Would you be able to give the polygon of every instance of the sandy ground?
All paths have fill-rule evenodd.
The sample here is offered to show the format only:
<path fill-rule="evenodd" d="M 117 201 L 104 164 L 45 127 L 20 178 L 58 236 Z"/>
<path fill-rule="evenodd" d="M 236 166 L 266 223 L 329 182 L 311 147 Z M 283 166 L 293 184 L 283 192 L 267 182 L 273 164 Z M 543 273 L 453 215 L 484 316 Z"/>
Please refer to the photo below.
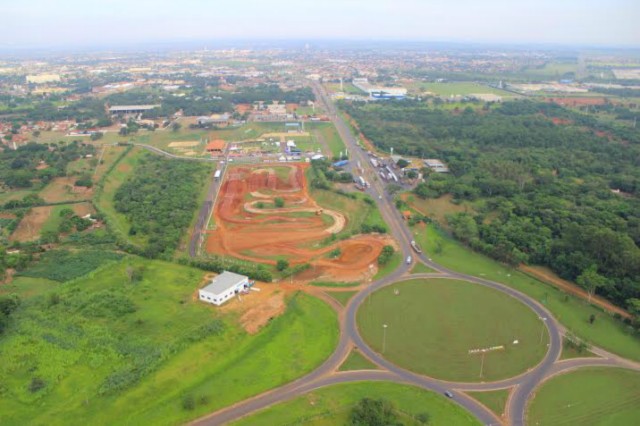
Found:
<path fill-rule="evenodd" d="M 544 268 L 525 265 L 521 265 L 518 269 L 543 281 L 551 284 L 566 292 L 588 301 L 588 294 L 585 290 L 570 282 L 562 279 Z M 598 296 L 593 296 L 591 299 L 591 303 L 598 306 L 611 313 L 618 313 L 624 317 L 631 318 L 633 317 L 626 311 L 604 299 Z"/>
<path fill-rule="evenodd" d="M 30 212 L 25 215 L 16 229 L 9 238 L 10 241 L 21 241 L 21 242 L 34 240 L 39 238 L 41 227 L 48 219 L 53 209 L 53 206 L 45 206 L 32 208 Z"/>
<path fill-rule="evenodd" d="M 171 148 L 189 148 L 198 146 L 201 143 L 198 141 L 179 141 L 177 142 L 173 142 L 169 143 L 168 147 Z"/>
<path fill-rule="evenodd" d="M 88 214 L 93 214 L 96 212 L 94 208 L 91 203 L 88 202 L 84 203 L 72 204 L 72 208 L 75 214 L 80 217 L 83 217 Z"/>
<path fill-rule="evenodd" d="M 389 236 L 373 235 L 362 235 L 321 247 L 317 245 L 331 233 L 346 226 L 346 218 L 341 213 L 324 210 L 313 201 L 307 191 L 304 173 L 307 164 L 290 165 L 290 172 L 287 180 L 279 178 L 273 170 L 258 166 L 244 166 L 231 168 L 222 187 L 214 213 L 217 230 L 209 231 L 206 246 L 208 252 L 223 255 L 228 255 L 250 261 L 271 264 L 275 264 L 278 256 L 288 259 L 292 265 L 310 263 L 313 267 L 301 275 L 306 279 L 319 278 L 335 281 L 355 281 L 369 276 L 384 245 L 391 243 Z M 285 209 L 254 209 L 249 201 L 252 195 L 256 198 L 267 200 L 278 197 L 285 199 Z M 297 217 L 291 214 L 297 212 L 315 212 L 320 210 L 332 216 L 334 222 L 330 225 L 326 224 L 320 215 L 308 215 L 304 217 Z M 336 248 L 340 248 L 340 255 L 332 260 L 327 255 Z"/>

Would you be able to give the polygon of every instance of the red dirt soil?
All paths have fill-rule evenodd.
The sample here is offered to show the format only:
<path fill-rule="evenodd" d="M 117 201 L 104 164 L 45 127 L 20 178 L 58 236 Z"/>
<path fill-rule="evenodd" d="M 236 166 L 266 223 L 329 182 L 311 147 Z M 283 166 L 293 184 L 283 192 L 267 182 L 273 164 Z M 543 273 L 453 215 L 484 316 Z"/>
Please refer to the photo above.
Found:
<path fill-rule="evenodd" d="M 346 218 L 339 212 L 330 212 L 316 204 L 307 191 L 305 174 L 306 164 L 289 165 L 288 179 L 281 179 L 269 166 L 240 166 L 231 168 L 222 187 L 213 213 L 217 229 L 208 233 L 206 252 L 231 256 L 249 261 L 275 265 L 279 257 L 287 259 L 291 265 L 309 263 L 314 266 L 296 278 L 310 280 L 319 278 L 336 281 L 354 281 L 366 278 L 376 270 L 369 265 L 374 264 L 383 247 L 391 242 L 389 237 L 377 235 L 361 235 L 320 247 L 319 243 L 342 228 Z M 257 209 L 256 204 L 260 201 L 270 206 L 276 196 L 285 200 L 285 209 L 269 208 Z M 328 254 L 338 247 L 341 253 L 336 259 L 327 258 Z M 325 222 L 322 216 L 314 213 L 323 209 L 323 215 L 331 216 L 332 224 Z"/>

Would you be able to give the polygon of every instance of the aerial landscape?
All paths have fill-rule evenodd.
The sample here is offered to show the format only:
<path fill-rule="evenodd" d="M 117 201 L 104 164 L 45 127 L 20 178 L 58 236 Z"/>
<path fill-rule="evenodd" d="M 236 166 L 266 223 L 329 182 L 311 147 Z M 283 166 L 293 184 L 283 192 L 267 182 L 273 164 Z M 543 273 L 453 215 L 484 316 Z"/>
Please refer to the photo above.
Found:
<path fill-rule="evenodd" d="M 486 2 L 350 1 L 303 2 L 250 0 L 240 5 L 195 0 L 128 3 L 116 0 L 90 6 L 78 0 L 26 0 L 3 5 L 6 22 L 0 29 L 0 425 L 409 425 L 640 425 L 640 26 L 640 4 L 629 0 Z"/>

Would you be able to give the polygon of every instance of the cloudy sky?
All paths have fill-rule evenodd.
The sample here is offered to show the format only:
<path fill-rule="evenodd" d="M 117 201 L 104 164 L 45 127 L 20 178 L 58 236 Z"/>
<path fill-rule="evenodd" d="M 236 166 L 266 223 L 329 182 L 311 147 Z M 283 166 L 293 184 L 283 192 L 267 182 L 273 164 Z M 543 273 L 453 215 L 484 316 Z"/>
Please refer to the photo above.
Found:
<path fill-rule="evenodd" d="M 0 0 L 2 21 L 0 28 L 0 45 L 68 46 L 136 42 L 236 39 L 342 39 L 483 42 L 512 44 L 537 43 L 640 47 L 640 0 L 238 0 L 16 0 Z"/>

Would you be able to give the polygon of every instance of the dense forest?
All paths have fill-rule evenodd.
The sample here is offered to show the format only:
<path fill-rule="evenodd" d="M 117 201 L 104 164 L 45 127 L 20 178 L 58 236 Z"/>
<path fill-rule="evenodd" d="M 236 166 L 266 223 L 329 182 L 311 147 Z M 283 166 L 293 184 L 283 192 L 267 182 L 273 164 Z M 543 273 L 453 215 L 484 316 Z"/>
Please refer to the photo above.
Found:
<path fill-rule="evenodd" d="M 515 264 L 522 262 L 549 266 L 562 277 L 576 281 L 590 292 L 596 292 L 623 306 L 633 305 L 640 295 L 640 132 L 627 126 L 599 124 L 593 117 L 571 111 L 556 105 L 526 101 L 509 102 L 489 110 L 446 111 L 410 101 L 379 104 L 342 104 L 343 108 L 357 121 L 364 135 L 385 152 L 392 146 L 396 153 L 443 159 L 450 166 L 451 174 L 426 174 L 426 181 L 413 190 L 420 197 L 436 197 L 452 193 L 455 202 L 465 202 L 474 207 L 468 212 L 449 216 L 447 224 L 457 238 L 474 248 L 504 262 Z"/>
<path fill-rule="evenodd" d="M 145 236 L 147 243 L 143 254 L 148 257 L 169 257 L 177 247 L 196 210 L 198 196 L 208 169 L 204 164 L 195 162 L 170 160 L 147 154 L 138 166 L 133 176 L 119 187 L 114 196 L 114 202 L 116 210 L 126 215 L 131 225 L 129 234 Z"/>

